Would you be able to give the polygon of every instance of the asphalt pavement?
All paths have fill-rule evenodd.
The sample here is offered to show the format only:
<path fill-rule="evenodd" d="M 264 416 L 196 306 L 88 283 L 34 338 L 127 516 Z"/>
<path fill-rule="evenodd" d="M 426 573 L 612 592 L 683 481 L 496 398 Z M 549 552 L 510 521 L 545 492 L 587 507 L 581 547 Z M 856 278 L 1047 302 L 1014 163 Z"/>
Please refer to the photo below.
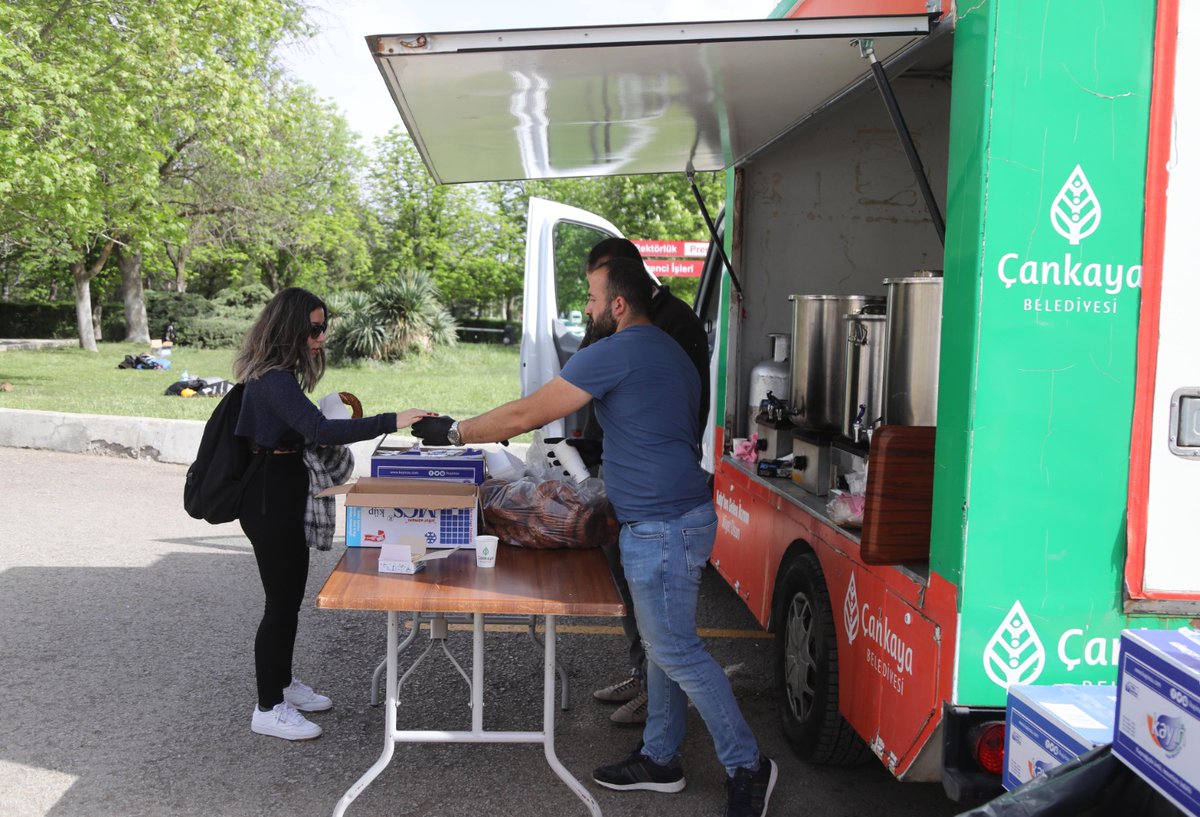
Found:
<path fill-rule="evenodd" d="M 374 762 L 382 746 L 383 711 L 368 704 L 371 673 L 384 652 L 383 614 L 316 610 L 312 601 L 343 549 L 313 555 L 296 652 L 296 674 L 335 700 L 334 710 L 313 716 L 326 730 L 321 739 L 294 744 L 250 733 L 249 722 L 255 699 L 251 644 L 262 608 L 262 592 L 250 547 L 236 523 L 214 526 L 186 517 L 181 502 L 184 466 L 126 459 L 0 447 L 0 816 L 19 817 L 329 815 L 343 792 Z M 730 674 L 736 695 L 762 746 L 781 766 L 770 813 L 776 815 L 939 817 L 960 811 L 935 784 L 899 784 L 878 762 L 855 768 L 813 767 L 792 755 L 776 723 L 771 676 L 772 643 L 725 584 L 710 571 L 703 586 L 700 625 L 709 631 L 709 648 Z M 612 620 L 561 618 L 558 655 L 570 678 L 571 709 L 558 713 L 556 743 L 561 761 L 590 789 L 608 817 L 721 815 L 725 780 L 703 724 L 693 711 L 682 755 L 689 785 L 679 795 L 611 792 L 590 782 L 591 769 L 625 756 L 640 739 L 637 729 L 609 724 L 610 707 L 592 701 L 590 691 L 618 679 L 626 666 L 623 638 Z M 547 769 L 538 746 L 399 746 L 390 767 L 349 807 L 349 816 L 457 815 L 586 816 L 582 803 Z M 522 631 L 489 634 L 484 722 L 489 729 L 533 730 L 539 728 L 541 657 Z M 466 684 L 445 658 L 431 653 L 404 689 L 399 712 L 401 728 L 470 728 Z M 455 628 L 448 643 L 461 664 L 470 671 L 470 632 Z"/>

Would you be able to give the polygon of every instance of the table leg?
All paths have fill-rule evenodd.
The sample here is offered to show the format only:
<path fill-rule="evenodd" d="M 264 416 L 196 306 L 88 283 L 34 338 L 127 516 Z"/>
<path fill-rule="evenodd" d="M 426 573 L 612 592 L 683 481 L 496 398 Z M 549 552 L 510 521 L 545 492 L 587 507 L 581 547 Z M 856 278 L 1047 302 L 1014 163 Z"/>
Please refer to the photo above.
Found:
<path fill-rule="evenodd" d="M 568 677 L 563 667 L 559 666 L 557 668 L 559 680 L 561 687 L 561 698 L 560 709 L 564 711 L 569 709 L 569 685 Z M 527 632 L 530 640 L 540 649 L 544 649 L 542 642 L 537 639 L 536 632 L 536 616 L 528 616 Z"/>
<path fill-rule="evenodd" d="M 544 751 L 547 762 L 556 775 L 575 793 L 588 809 L 592 817 L 603 817 L 598 804 L 590 793 L 566 768 L 557 757 L 554 744 L 555 730 L 555 690 L 556 616 L 548 614 L 545 618 L 543 693 L 543 713 Z"/>
<path fill-rule="evenodd" d="M 484 664 L 484 636 L 485 632 L 484 617 L 483 613 L 475 612 L 473 616 L 473 647 L 471 693 L 472 731 L 480 735 L 483 731 L 483 686 Z"/>
<path fill-rule="evenodd" d="M 386 656 L 376 667 L 372 675 L 370 698 L 370 706 L 378 706 L 378 688 L 380 678 L 387 665 Z M 397 647 L 397 652 L 401 654 L 412 644 L 419 632 L 421 619 L 419 613 L 412 612 L 412 625 L 406 639 Z"/>
<path fill-rule="evenodd" d="M 357 797 L 388 765 L 393 757 L 395 746 L 394 740 L 397 723 L 397 689 L 399 612 L 388 610 L 387 627 L 387 660 L 385 695 L 385 722 L 383 751 L 378 759 L 346 792 L 339 801 L 333 813 L 333 817 L 342 817 L 348 807 Z"/>

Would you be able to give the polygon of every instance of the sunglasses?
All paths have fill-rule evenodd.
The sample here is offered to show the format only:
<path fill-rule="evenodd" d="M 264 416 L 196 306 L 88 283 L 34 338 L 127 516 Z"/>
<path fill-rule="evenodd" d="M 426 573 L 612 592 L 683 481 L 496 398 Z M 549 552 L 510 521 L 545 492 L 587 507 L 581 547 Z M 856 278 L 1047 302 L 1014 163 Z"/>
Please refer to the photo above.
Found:
<path fill-rule="evenodd" d="M 327 323 L 310 323 L 310 337 L 315 340 L 319 338 L 322 335 L 326 333 L 328 325 Z"/>

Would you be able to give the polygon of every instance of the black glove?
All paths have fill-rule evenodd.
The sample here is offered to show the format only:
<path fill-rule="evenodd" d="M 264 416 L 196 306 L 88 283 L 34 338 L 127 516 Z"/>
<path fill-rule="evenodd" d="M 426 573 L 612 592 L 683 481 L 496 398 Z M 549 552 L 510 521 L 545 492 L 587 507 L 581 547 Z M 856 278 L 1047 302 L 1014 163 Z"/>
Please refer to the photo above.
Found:
<path fill-rule="evenodd" d="M 567 444 L 577 449 L 585 465 L 589 468 L 593 468 L 599 465 L 602 459 L 602 442 L 597 440 L 582 438 L 571 438 L 567 440 Z"/>
<path fill-rule="evenodd" d="M 411 428 L 413 435 L 428 445 L 439 446 L 446 446 L 451 445 L 446 433 L 454 422 L 454 418 L 444 415 L 432 417 L 425 417 L 413 423 Z"/>

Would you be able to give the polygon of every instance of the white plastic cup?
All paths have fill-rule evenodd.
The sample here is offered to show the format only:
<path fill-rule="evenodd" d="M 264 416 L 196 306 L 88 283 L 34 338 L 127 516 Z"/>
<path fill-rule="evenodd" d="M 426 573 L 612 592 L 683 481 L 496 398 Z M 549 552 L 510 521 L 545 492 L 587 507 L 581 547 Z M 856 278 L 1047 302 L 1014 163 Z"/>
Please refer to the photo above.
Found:
<path fill-rule="evenodd" d="M 581 483 L 590 477 L 590 473 L 578 450 L 563 440 L 548 449 L 547 456 L 553 466 L 561 469 L 577 483 Z"/>
<path fill-rule="evenodd" d="M 494 568 L 496 560 L 496 555 L 498 548 L 498 537 L 493 535 L 478 535 L 475 539 L 475 550 L 477 567 L 484 568 Z"/>

